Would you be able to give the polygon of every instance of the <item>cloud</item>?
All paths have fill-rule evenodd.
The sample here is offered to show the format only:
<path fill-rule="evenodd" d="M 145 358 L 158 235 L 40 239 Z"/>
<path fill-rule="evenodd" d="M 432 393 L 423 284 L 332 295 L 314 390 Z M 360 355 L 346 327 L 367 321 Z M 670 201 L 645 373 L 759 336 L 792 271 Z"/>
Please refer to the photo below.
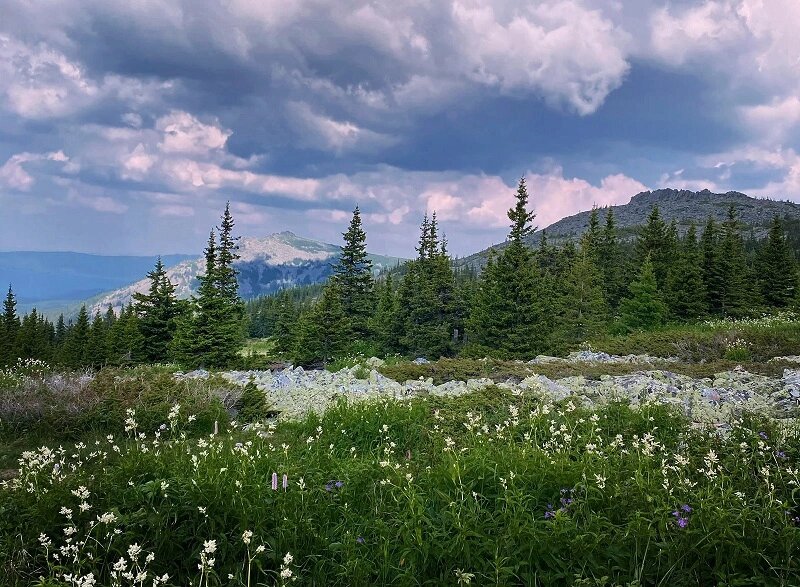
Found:
<path fill-rule="evenodd" d="M 365 150 L 385 147 L 394 144 L 397 140 L 385 134 L 379 133 L 360 127 L 353 122 L 341 121 L 313 112 L 309 105 L 301 102 L 290 102 L 287 106 L 287 110 L 294 123 L 295 128 L 300 134 L 298 144 L 302 146 L 309 146 L 337 153 L 354 150 Z"/>
<path fill-rule="evenodd" d="M 160 118 L 156 122 L 155 128 L 163 133 L 163 141 L 158 145 L 161 150 L 168 153 L 181 153 L 199 155 L 204 155 L 215 149 L 220 149 L 224 147 L 231 132 L 215 124 L 204 124 L 192 115 L 182 111 L 174 111 L 169 114 Z"/>
<path fill-rule="evenodd" d="M 104 75 L 97 79 L 92 78 L 83 65 L 44 43 L 26 44 L 6 34 L 0 33 L 0 92 L 4 97 L 5 107 L 22 118 L 35 119 L 62 118 L 103 101 L 113 100 L 133 104 L 145 104 L 151 102 L 157 94 L 170 87 L 171 83 L 160 83 L 135 79 L 114 74 Z"/>
<path fill-rule="evenodd" d="M 0 169 L 0 183 L 17 190 L 28 191 L 35 184 L 35 179 L 25 168 L 23 164 L 34 162 L 45 161 L 65 162 L 69 161 L 68 157 L 61 151 L 46 153 L 33 153 L 25 152 L 14 155 L 9 158 Z"/>

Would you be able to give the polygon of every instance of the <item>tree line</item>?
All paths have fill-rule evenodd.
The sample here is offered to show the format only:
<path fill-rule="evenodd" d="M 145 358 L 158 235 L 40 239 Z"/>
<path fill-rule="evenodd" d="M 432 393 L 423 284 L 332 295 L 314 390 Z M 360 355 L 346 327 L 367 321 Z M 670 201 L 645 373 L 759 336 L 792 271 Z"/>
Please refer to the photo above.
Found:
<path fill-rule="evenodd" d="M 200 284 L 197 295 L 187 300 L 179 300 L 160 257 L 147 276 L 150 282 L 147 293 L 134 292 L 132 302 L 117 313 L 110 307 L 104 312 L 91 316 L 84 304 L 74 321 L 65 321 L 63 313 L 54 324 L 34 309 L 19 319 L 16 310 L 16 298 L 10 286 L 4 301 L 2 320 L 0 324 L 0 365 L 11 364 L 19 358 L 36 358 L 71 368 L 100 367 L 107 365 L 176 362 L 187 367 L 222 367 L 235 363 L 244 342 L 247 328 L 245 306 L 238 294 L 237 271 L 233 265 L 238 256 L 237 238 L 233 234 L 235 224 L 227 204 L 218 230 L 212 230 L 204 253 L 205 273 L 197 277 Z"/>
<path fill-rule="evenodd" d="M 13 291 L 9 288 L 0 325 L 0 364 L 12 363 L 18 357 L 43 359 L 72 368 L 174 361 L 188 367 L 223 367 L 239 364 L 245 336 L 272 337 L 280 354 L 298 364 L 322 364 L 347 355 L 466 356 L 530 357 L 541 353 L 560 354 L 601 335 L 655 329 L 671 322 L 690 322 L 717 316 L 741 317 L 769 310 L 800 306 L 796 252 L 780 218 L 774 218 L 765 239 L 743 238 L 743 228 L 733 205 L 721 224 L 710 217 L 700 229 L 691 223 L 682 235 L 676 222 L 666 223 L 656 205 L 632 242 L 620 237 L 612 209 L 591 211 L 588 228 L 578 241 L 552 245 L 543 230 L 536 249 L 528 247 L 535 219 L 524 179 L 520 180 L 509 216 L 510 228 L 506 245 L 491 252 L 482 271 L 454 263 L 435 213 L 423 218 L 414 260 L 376 277 L 367 254 L 366 237 L 359 208 L 355 209 L 331 278 L 324 284 L 290 290 L 244 303 L 239 296 L 234 262 L 238 257 L 233 218 L 227 205 L 219 227 L 211 232 L 204 253 L 205 273 L 199 277 L 197 296 L 179 301 L 160 258 L 148 276 L 150 286 L 117 314 L 111 309 L 91 316 L 84 305 L 74 321 L 65 322 L 63 315 L 54 323 L 34 310 L 19 319 Z"/>
<path fill-rule="evenodd" d="M 273 337 L 280 353 L 300 364 L 324 363 L 351 354 L 439 357 L 457 355 L 523 358 L 543 353 L 559 355 L 590 339 L 604 335 L 655 329 L 672 322 L 691 322 L 717 316 L 742 317 L 766 311 L 800 306 L 797 260 L 780 217 L 775 217 L 764 240 L 745 239 L 736 208 L 731 206 L 723 223 L 709 218 L 701 228 L 691 223 L 683 233 L 675 221 L 667 223 L 656 205 L 633 241 L 621 239 L 612 208 L 592 211 L 587 231 L 575 242 L 553 246 L 544 230 L 535 250 L 526 245 L 535 229 L 525 181 L 521 178 L 515 197 L 515 206 L 507 212 L 511 224 L 506 246 L 492 251 L 482 271 L 454 266 L 435 214 L 422 220 L 416 258 L 394 271 L 375 277 L 366 254 L 366 238 L 358 207 L 354 212 L 334 274 L 326 285 L 280 292 L 248 303 L 250 336 Z"/>

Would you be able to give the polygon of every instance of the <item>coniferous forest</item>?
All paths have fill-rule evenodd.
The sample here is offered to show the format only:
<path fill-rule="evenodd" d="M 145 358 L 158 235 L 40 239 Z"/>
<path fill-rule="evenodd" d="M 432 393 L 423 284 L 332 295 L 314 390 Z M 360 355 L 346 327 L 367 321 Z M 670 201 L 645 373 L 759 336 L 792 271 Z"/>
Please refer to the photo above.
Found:
<path fill-rule="evenodd" d="M 612 209 L 593 209 L 588 228 L 578 241 L 552 246 L 543 230 L 536 248 L 527 247 L 524 239 L 534 232 L 535 210 L 522 178 L 508 214 L 510 225 L 507 245 L 492 252 L 480 271 L 449 256 L 446 236 L 434 212 L 422 220 L 415 259 L 376 276 L 367 254 L 367 236 L 356 206 L 330 280 L 324 285 L 303 287 L 244 302 L 239 298 L 234 263 L 238 257 L 233 218 L 227 206 L 217 229 L 212 230 L 204 253 L 206 272 L 200 276 L 197 295 L 188 300 L 178 300 L 160 258 L 148 276 L 150 288 L 117 313 L 110 310 L 90 316 L 84 305 L 75 319 L 58 318 L 55 324 L 34 310 L 19 318 L 12 286 L 3 301 L 1 364 L 9 364 L 18 359 L 37 358 L 72 368 L 174 362 L 190 368 L 240 365 L 245 337 L 274 339 L 277 352 L 291 362 L 307 365 L 326 363 L 345 356 L 473 357 L 528 358 L 541 354 L 561 355 L 603 335 L 656 330 L 668 324 L 689 323 L 716 317 L 741 318 L 800 306 L 798 250 L 790 244 L 782 219 L 775 216 L 765 239 L 747 238 L 733 205 L 724 223 L 709 220 L 683 228 L 663 220 L 656 205 L 633 241 L 619 238 Z"/>

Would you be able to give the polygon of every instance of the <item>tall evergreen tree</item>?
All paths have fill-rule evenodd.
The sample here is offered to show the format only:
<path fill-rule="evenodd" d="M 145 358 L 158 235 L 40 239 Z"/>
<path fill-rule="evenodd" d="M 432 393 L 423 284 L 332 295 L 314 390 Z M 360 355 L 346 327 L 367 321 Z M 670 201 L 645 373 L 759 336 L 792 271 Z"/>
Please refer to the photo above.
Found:
<path fill-rule="evenodd" d="M 720 244 L 720 265 L 723 281 L 722 300 L 722 310 L 724 314 L 737 317 L 745 315 L 752 311 L 752 305 L 754 300 L 752 284 L 755 280 L 748 267 L 741 232 L 740 224 L 738 220 L 735 207 L 731 205 L 729 209 L 728 216 L 722 226 L 722 236 Z"/>
<path fill-rule="evenodd" d="M 13 363 L 17 355 L 15 347 L 15 343 L 20 325 L 16 312 L 16 298 L 12 290 L 11 284 L 9 286 L 8 291 L 4 300 L 3 309 L 2 323 L 0 323 L 0 365 Z"/>
<path fill-rule="evenodd" d="M 719 245 L 719 232 L 713 217 L 709 217 L 701 238 L 702 266 L 702 271 L 704 287 L 703 291 L 706 296 L 706 306 L 711 314 L 721 314 L 723 310 L 723 300 L 725 283 Z"/>
<path fill-rule="evenodd" d="M 402 336 L 402 329 L 399 325 L 397 318 L 399 312 L 397 298 L 391 273 L 388 273 L 384 281 L 377 284 L 376 292 L 378 300 L 376 310 L 371 320 L 371 331 L 380 350 L 384 355 L 400 352 L 399 341 Z"/>
<path fill-rule="evenodd" d="M 239 295 L 237 276 L 238 272 L 234 266 L 234 262 L 239 259 L 237 242 L 240 237 L 232 235 L 235 225 L 228 202 L 225 208 L 219 230 L 219 247 L 215 271 L 216 285 L 221 303 L 220 312 L 215 328 L 215 344 L 212 353 L 209 357 L 209 364 L 220 367 L 230 365 L 236 361 L 245 340 L 246 330 L 246 317 L 244 304 Z"/>
<path fill-rule="evenodd" d="M 91 366 L 97 368 L 102 367 L 108 360 L 109 352 L 108 348 L 109 328 L 105 320 L 99 313 L 96 313 L 91 325 L 86 355 L 86 363 Z"/>
<path fill-rule="evenodd" d="M 652 262 L 649 255 L 645 259 L 636 281 L 630 284 L 628 297 L 622 300 L 620 307 L 620 324 L 624 330 L 630 331 L 639 330 L 650 330 L 663 324 L 667 316 L 667 307 L 659 293 Z"/>
<path fill-rule="evenodd" d="M 341 295 L 337 281 L 331 280 L 323 290 L 322 296 L 315 306 L 301 317 L 298 326 L 299 331 L 294 354 L 295 361 L 304 364 L 321 362 L 325 365 L 343 353 L 347 342 L 346 317 L 341 302 Z"/>
<path fill-rule="evenodd" d="M 139 318 L 139 325 L 144 341 L 144 350 L 147 361 L 152 362 L 163 362 L 167 360 L 169 346 L 175 333 L 178 308 L 174 285 L 170 281 L 160 257 L 158 257 L 155 268 L 147 274 L 150 284 L 147 294 L 137 292 L 133 294 L 135 308 Z"/>
<path fill-rule="evenodd" d="M 624 294 L 625 288 L 623 281 L 622 264 L 622 255 L 614 217 L 613 208 L 609 207 L 606 212 L 604 228 L 600 237 L 598 262 L 601 273 L 604 296 L 611 310 L 617 308 L 620 300 Z"/>
<path fill-rule="evenodd" d="M 69 330 L 62 355 L 62 359 L 66 366 L 73 368 L 80 368 L 88 365 L 88 357 L 90 333 L 90 324 L 88 312 L 85 305 L 82 306 L 75 323 Z"/>
<path fill-rule="evenodd" d="M 452 353 L 453 347 L 452 335 L 454 327 L 454 278 L 450 258 L 445 249 L 438 240 L 438 230 L 435 215 L 430 221 L 426 214 L 421 227 L 419 244 L 417 248 L 418 258 L 405 264 L 406 272 L 398 291 L 399 305 L 394 323 L 393 332 L 403 332 L 398 345 L 406 353 L 433 357 L 446 356 Z"/>
<path fill-rule="evenodd" d="M 543 325 L 543 317 L 548 314 L 543 305 L 547 300 L 546 296 L 540 296 L 541 279 L 538 267 L 533 261 L 531 253 L 524 243 L 524 238 L 535 230 L 530 224 L 536 215 L 527 209 L 528 199 L 524 178 L 519 181 L 515 207 L 508 211 L 510 224 L 509 243 L 494 262 L 488 263 L 484 269 L 469 324 L 470 340 L 492 351 L 496 351 L 509 356 L 533 356 L 544 348 L 551 333 Z"/>
<path fill-rule="evenodd" d="M 368 323 L 374 307 L 373 298 L 373 291 L 374 283 L 372 275 L 372 263 L 367 254 L 366 245 L 366 235 L 363 229 L 359 207 L 355 206 L 349 228 L 343 233 L 344 241 L 338 262 L 333 267 L 333 277 L 337 282 L 339 290 L 342 296 L 341 302 L 352 332 L 356 338 L 366 338 L 369 330 Z"/>
<path fill-rule="evenodd" d="M 645 259 L 649 254 L 659 289 L 663 288 L 669 268 L 669 230 L 661 216 L 658 206 L 654 205 L 645 225 L 640 229 L 635 246 L 635 262 L 640 268 Z"/>
<path fill-rule="evenodd" d="M 705 285 L 703 275 L 702 255 L 697 243 L 696 226 L 692 222 L 685 237 L 681 243 L 675 262 L 671 266 L 667 277 L 666 298 L 672 316 L 680 320 L 693 320 L 707 313 Z"/>
<path fill-rule="evenodd" d="M 559 351 L 565 351 L 577 344 L 601 334 L 604 330 L 608 315 L 608 307 L 603 295 L 602 277 L 591 257 L 591 244 L 587 243 L 579 252 L 576 260 L 572 267 L 567 279 L 563 281 L 563 299 L 554 342 Z"/>
<path fill-rule="evenodd" d="M 767 306 L 779 308 L 789 306 L 794 297 L 798 277 L 795 262 L 788 245 L 782 221 L 776 215 L 773 219 L 767 239 L 760 246 L 757 258 L 758 278 L 761 294 Z"/>

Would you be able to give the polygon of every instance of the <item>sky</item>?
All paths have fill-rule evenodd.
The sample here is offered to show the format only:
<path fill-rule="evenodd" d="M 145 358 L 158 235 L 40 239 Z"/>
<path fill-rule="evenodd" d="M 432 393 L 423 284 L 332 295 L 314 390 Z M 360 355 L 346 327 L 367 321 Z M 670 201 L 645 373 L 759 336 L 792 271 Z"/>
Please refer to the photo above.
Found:
<path fill-rule="evenodd" d="M 104 254 L 199 253 L 228 200 L 240 234 L 255 237 L 285 230 L 338 245 L 356 204 L 361 208 L 369 251 L 411 257 L 423 214 L 436 211 L 453 253 L 462 256 L 504 240 L 517 180 L 525 176 L 539 228 L 590 207 L 625 203 L 639 191 L 661 188 L 736 190 L 755 196 L 800 201 L 800 4 L 795 0 L 372 0 L 0 0 L 0 250 L 68 250 Z"/>

